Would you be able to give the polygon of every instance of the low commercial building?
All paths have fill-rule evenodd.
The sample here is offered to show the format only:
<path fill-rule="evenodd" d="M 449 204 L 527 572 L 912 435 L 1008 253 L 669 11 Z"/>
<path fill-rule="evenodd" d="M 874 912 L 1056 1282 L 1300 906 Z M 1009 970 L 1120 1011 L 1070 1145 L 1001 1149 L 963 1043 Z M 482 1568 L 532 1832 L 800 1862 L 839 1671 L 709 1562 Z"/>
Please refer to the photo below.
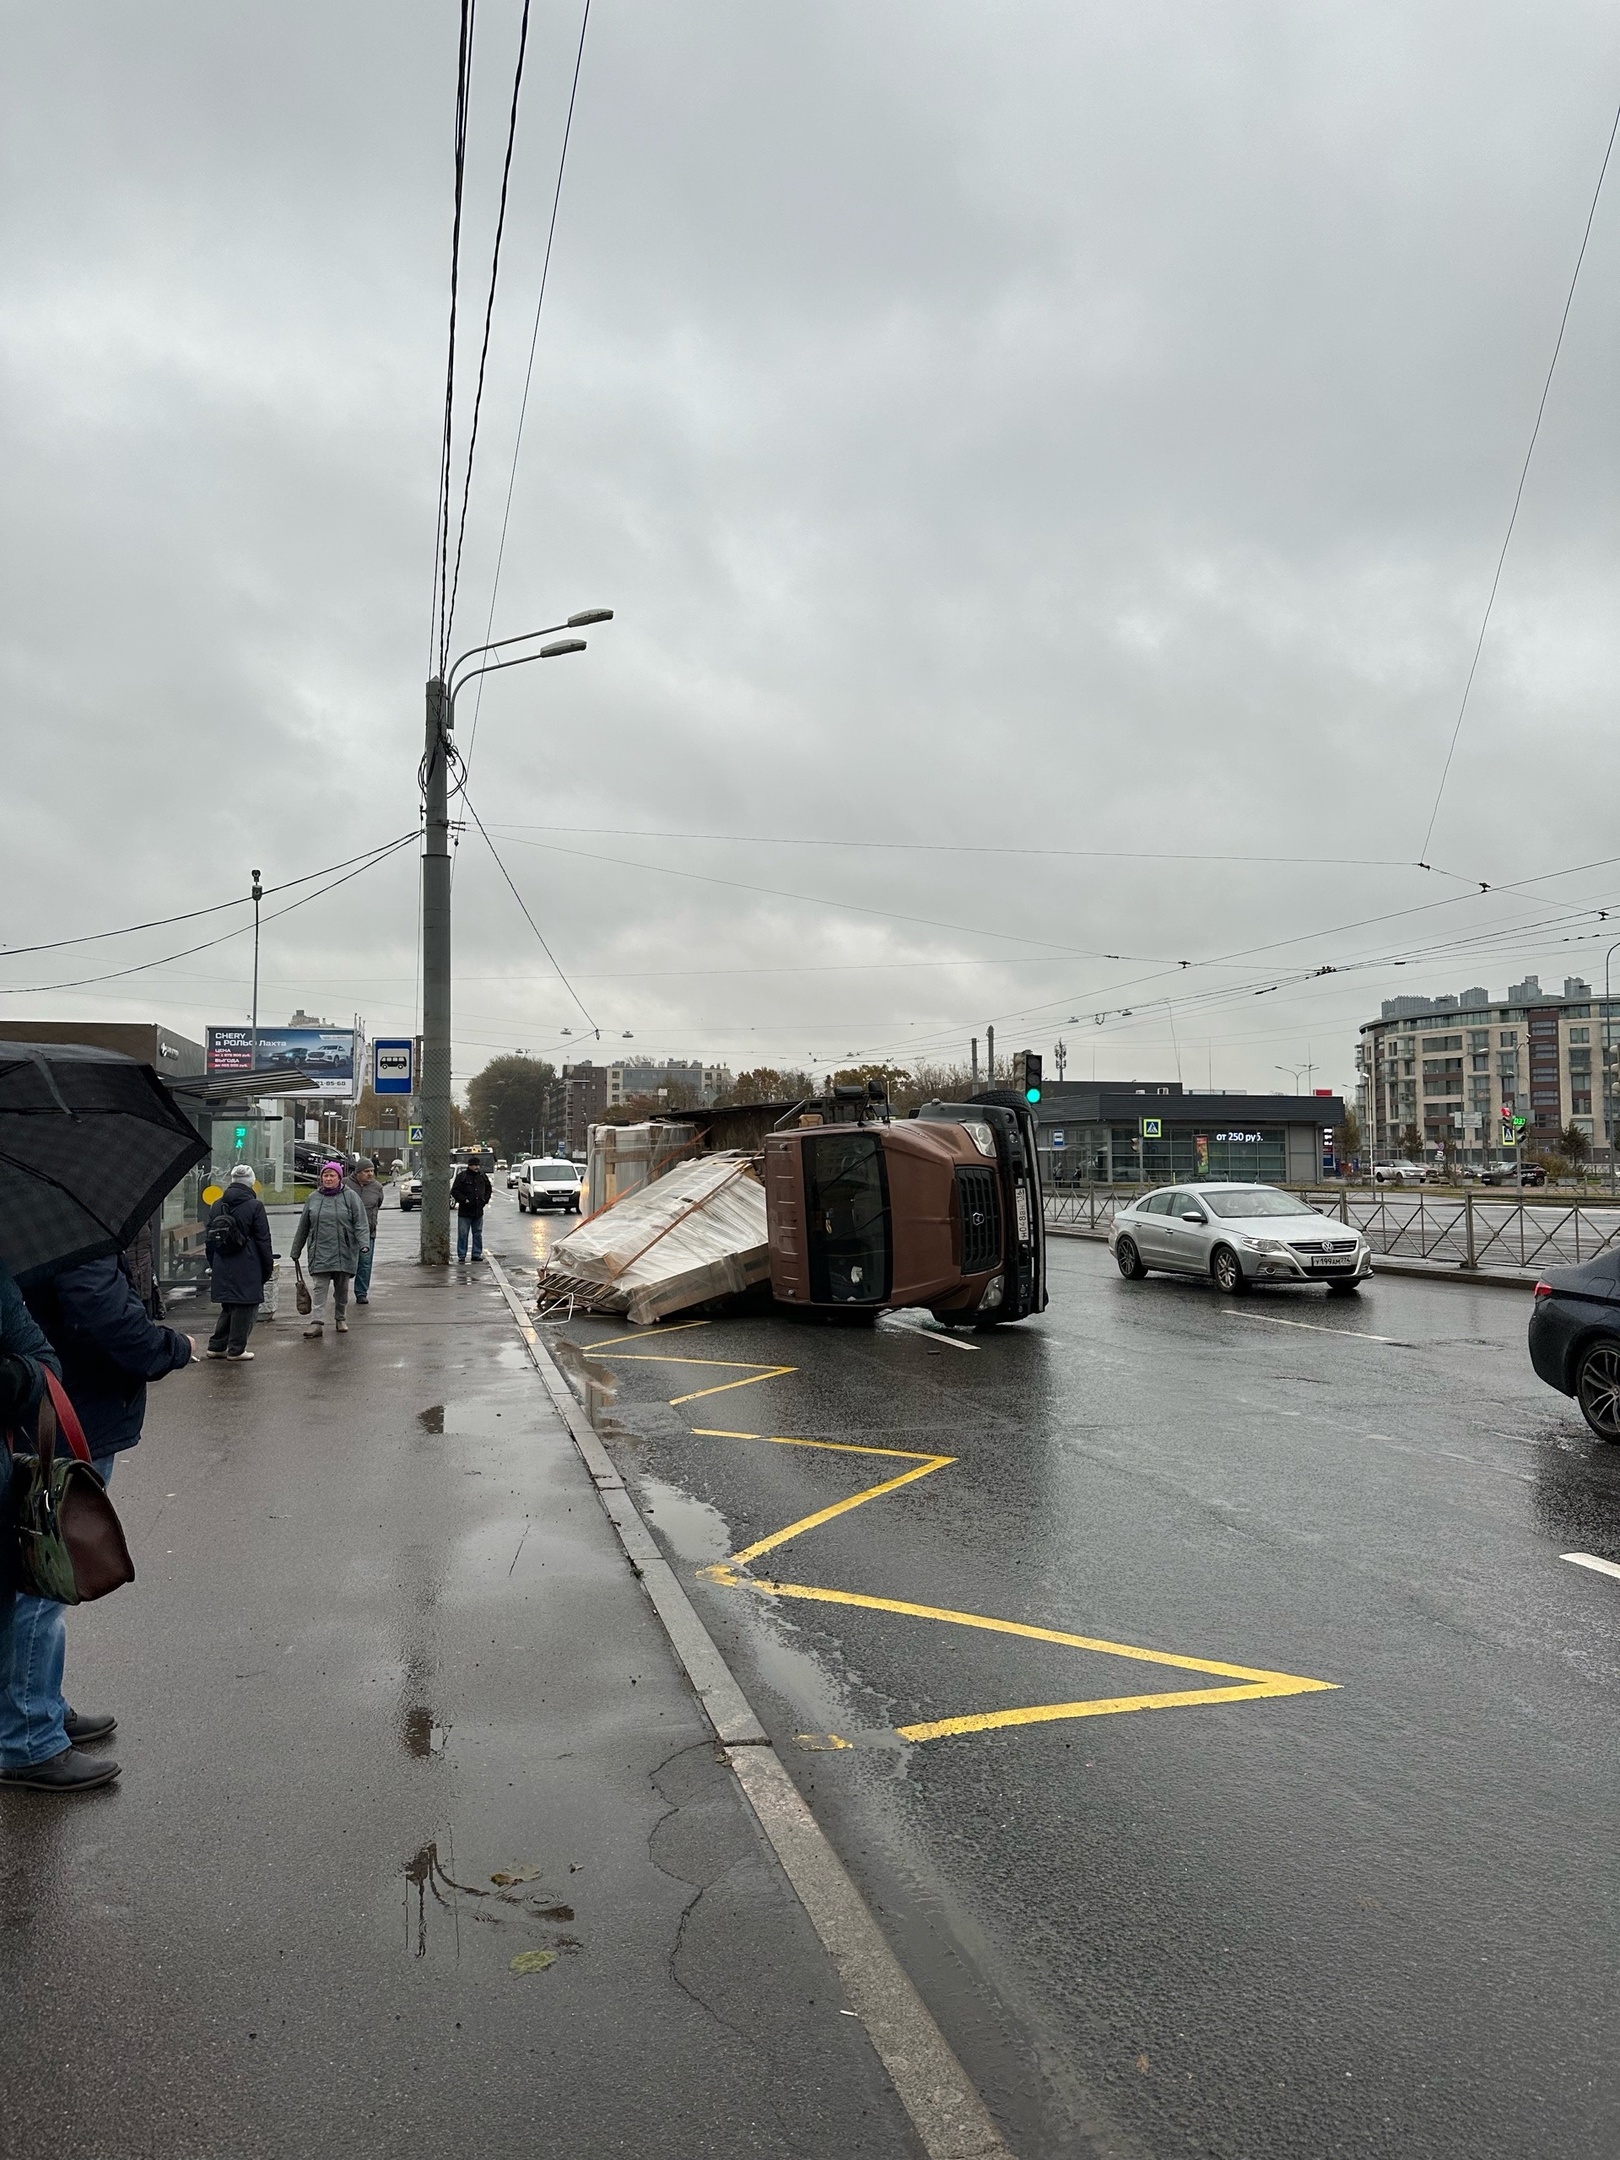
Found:
<path fill-rule="evenodd" d="M 1577 1127 L 1595 1154 L 1607 1153 L 1616 1117 L 1605 1113 L 1605 1095 L 1613 1096 L 1615 1017 L 1582 977 L 1565 978 L 1561 991 L 1544 990 L 1533 974 L 1495 998 L 1482 988 L 1432 999 L 1409 996 L 1385 1002 L 1378 1020 L 1362 1025 L 1357 1055 L 1359 1116 L 1376 1161 L 1390 1160 L 1420 1147 L 1424 1154 L 1448 1153 L 1467 1164 L 1489 1162 L 1498 1154 L 1502 1110 L 1528 1118 L 1528 1139 L 1551 1152 L 1568 1126 Z"/>
<path fill-rule="evenodd" d="M 1310 1095 L 1186 1091 L 1179 1082 L 1127 1083 L 1047 1082 L 1036 1114 L 1043 1178 L 1048 1191 L 1092 1183 L 1154 1184 L 1200 1178 L 1310 1185 L 1320 1180 L 1345 1108 L 1342 1099 L 1327 1090 Z"/>

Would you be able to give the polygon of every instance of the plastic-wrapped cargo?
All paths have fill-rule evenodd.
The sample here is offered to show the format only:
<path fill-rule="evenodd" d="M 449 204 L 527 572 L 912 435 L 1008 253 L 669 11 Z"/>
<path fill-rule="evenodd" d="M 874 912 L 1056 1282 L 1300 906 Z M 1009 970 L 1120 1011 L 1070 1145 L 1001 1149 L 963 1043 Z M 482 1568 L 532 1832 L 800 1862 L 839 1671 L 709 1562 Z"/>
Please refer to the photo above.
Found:
<path fill-rule="evenodd" d="M 748 1292 L 770 1281 L 765 1193 L 751 1156 L 724 1152 L 684 1161 L 587 1220 L 551 1250 L 539 1280 L 539 1308 L 545 1312 L 567 1302 L 593 1312 L 621 1314 L 642 1325 L 700 1304 Z"/>
<path fill-rule="evenodd" d="M 686 1159 L 696 1136 L 695 1126 L 674 1120 L 630 1125 L 592 1124 L 587 1135 L 587 1190 L 593 1215 L 661 1176 L 673 1161 Z"/>

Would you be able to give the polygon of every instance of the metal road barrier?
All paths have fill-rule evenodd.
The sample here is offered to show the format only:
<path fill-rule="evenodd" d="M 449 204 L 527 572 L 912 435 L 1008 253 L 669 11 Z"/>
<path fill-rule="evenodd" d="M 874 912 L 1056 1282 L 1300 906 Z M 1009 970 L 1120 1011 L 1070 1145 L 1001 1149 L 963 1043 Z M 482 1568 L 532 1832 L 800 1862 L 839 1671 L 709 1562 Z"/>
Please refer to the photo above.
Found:
<path fill-rule="evenodd" d="M 1461 1269 L 1529 1271 L 1579 1264 L 1620 1245 L 1620 1209 L 1513 1200 L 1473 1195 L 1435 1197 L 1418 1190 L 1383 1188 L 1373 1190 L 1288 1188 L 1310 1206 L 1362 1231 L 1375 1254 L 1453 1265 Z M 1106 1235 L 1117 1209 L 1153 1187 L 1088 1185 L 1046 1191 L 1045 1220 L 1049 1229 Z"/>

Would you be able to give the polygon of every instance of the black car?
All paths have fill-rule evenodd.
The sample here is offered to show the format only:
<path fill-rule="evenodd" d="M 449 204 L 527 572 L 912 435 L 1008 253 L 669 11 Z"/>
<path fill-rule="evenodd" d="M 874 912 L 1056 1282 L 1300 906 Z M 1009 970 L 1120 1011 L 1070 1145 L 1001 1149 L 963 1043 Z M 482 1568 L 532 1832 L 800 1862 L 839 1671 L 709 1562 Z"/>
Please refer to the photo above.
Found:
<path fill-rule="evenodd" d="M 1506 1163 L 1488 1167 L 1480 1172 L 1480 1182 L 1485 1185 L 1517 1187 L 1520 1175 L 1513 1163 Z M 1546 1185 L 1546 1172 L 1543 1164 L 1527 1163 L 1523 1166 L 1522 1180 L 1524 1187 L 1539 1187 Z"/>
<path fill-rule="evenodd" d="M 1620 1251 L 1609 1251 L 1582 1265 L 1554 1270 L 1536 1286 L 1528 1334 L 1531 1363 L 1545 1383 L 1574 1398 L 1593 1433 L 1606 1442 L 1620 1442 Z"/>

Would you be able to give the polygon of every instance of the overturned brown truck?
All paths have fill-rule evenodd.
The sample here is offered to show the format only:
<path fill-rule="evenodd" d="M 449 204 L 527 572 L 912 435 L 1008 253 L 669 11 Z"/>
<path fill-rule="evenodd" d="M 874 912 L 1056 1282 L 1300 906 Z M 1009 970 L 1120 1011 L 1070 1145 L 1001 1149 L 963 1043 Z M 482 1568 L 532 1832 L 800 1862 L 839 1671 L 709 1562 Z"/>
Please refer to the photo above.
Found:
<path fill-rule="evenodd" d="M 810 1104 L 745 1106 L 683 1114 L 691 1133 L 661 1177 L 596 1211 L 553 1251 L 541 1277 L 541 1310 L 575 1304 L 644 1321 L 751 1298 L 798 1310 L 857 1315 L 904 1307 L 925 1307 L 947 1324 L 985 1328 L 1023 1319 L 1046 1308 L 1045 1254 L 1038 1158 L 1032 1114 L 1018 1096 L 993 1090 L 965 1103 L 930 1102 L 909 1118 L 894 1119 L 880 1092 L 847 1086 Z"/>

